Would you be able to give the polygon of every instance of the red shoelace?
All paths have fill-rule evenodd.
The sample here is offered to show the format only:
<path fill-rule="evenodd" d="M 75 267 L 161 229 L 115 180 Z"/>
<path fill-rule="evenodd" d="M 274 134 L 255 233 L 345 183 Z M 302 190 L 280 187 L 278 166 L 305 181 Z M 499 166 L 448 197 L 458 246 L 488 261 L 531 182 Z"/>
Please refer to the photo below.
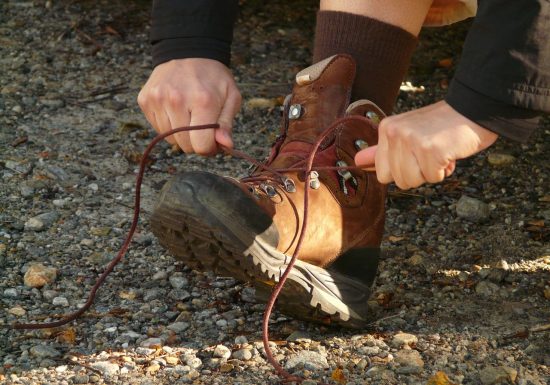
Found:
<path fill-rule="evenodd" d="M 269 322 L 274 306 L 292 268 L 297 260 L 307 227 L 308 211 L 308 204 L 311 172 L 321 170 L 343 170 L 360 169 L 356 167 L 313 167 L 314 158 L 323 140 L 344 122 L 357 119 L 363 121 L 367 118 L 359 116 L 348 116 L 337 120 L 326 129 L 318 138 L 305 162 L 305 167 L 279 169 L 275 170 L 240 151 L 222 146 L 223 151 L 227 154 L 247 160 L 259 168 L 280 176 L 282 172 L 295 171 L 305 172 L 306 177 L 304 183 L 304 210 L 303 221 L 295 249 L 286 269 L 274 287 L 266 305 L 262 323 L 262 339 L 266 357 L 269 362 L 284 382 L 291 382 L 302 383 L 304 379 L 288 373 L 276 360 L 269 345 Z M 95 299 L 97 291 L 118 263 L 122 260 L 128 249 L 138 224 L 140 209 L 141 187 L 149 155 L 154 147 L 165 138 L 180 132 L 219 128 L 218 124 L 190 126 L 177 128 L 158 135 L 153 139 L 144 151 L 140 163 L 136 181 L 133 219 L 129 230 L 124 242 L 116 256 L 111 261 L 103 272 L 98 278 L 90 291 L 87 301 L 80 309 L 63 317 L 57 321 L 42 323 L 16 323 L 11 326 L 14 330 L 56 328 L 66 324 L 78 318 L 91 307 Z M 329 385 L 323 383 L 317 385 Z"/>

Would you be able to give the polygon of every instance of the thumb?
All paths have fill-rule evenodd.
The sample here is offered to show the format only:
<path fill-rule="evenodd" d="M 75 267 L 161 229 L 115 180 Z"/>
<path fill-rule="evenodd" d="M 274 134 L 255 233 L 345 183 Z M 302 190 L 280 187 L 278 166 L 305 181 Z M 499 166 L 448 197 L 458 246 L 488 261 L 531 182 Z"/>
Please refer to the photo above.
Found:
<path fill-rule="evenodd" d="M 371 167 L 375 165 L 375 158 L 377 147 L 378 146 L 372 146 L 358 152 L 355 156 L 355 164 L 359 167 Z"/>

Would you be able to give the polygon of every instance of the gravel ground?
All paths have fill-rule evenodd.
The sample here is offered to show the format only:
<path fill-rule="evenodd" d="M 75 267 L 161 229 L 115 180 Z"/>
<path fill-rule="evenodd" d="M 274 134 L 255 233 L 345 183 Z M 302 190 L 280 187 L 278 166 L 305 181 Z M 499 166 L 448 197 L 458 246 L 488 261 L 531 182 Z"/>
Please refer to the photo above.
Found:
<path fill-rule="evenodd" d="M 549 146 L 550 120 L 546 120 L 528 145 L 500 141 L 487 152 L 459 163 L 455 175 L 443 183 L 405 192 L 390 190 L 383 260 L 372 300 L 374 322 L 367 330 L 351 331 L 304 323 L 274 314 L 271 333 L 275 355 L 286 368 L 309 379 L 306 385 L 322 379 L 337 384 L 549 384 L 550 374 L 550 237 Z M 95 279 L 120 246 L 131 219 L 136 161 L 153 135 L 134 102 L 152 67 L 147 40 L 149 3 L 140 1 L 64 1 L 1 1 L 0 12 L 0 326 L 27 320 L 51 320 L 50 316 L 75 310 L 83 303 Z M 15 384 L 182 384 L 262 384 L 279 382 L 262 355 L 260 328 L 263 304 L 255 301 L 253 288 L 232 279 L 192 271 L 166 253 L 149 232 L 147 219 L 159 188 L 178 169 L 206 169 L 231 175 L 244 175 L 247 164 L 219 155 L 212 159 L 182 156 L 163 143 L 153 154 L 144 185 L 141 224 L 129 254 L 101 288 L 93 310 L 69 326 L 53 330 L 17 331 L 0 328 L 0 383 Z M 309 63 L 315 6 L 314 0 L 264 2 L 244 0 L 241 21 L 235 35 L 234 69 L 246 103 L 235 125 L 235 146 L 261 159 L 278 130 L 281 98 L 289 91 L 294 74 Z M 400 94 L 397 110 L 405 110 L 438 100 L 444 94 L 453 71 L 467 24 L 425 32 L 408 79 L 414 85 Z M 424 92 L 412 92 L 422 84 Z"/>

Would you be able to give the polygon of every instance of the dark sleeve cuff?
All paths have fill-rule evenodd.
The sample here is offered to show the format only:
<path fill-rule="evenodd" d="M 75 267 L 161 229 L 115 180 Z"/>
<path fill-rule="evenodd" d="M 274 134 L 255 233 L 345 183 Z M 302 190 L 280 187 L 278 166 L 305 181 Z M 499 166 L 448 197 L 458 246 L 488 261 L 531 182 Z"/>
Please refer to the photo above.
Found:
<path fill-rule="evenodd" d="M 521 142 L 526 142 L 531 134 L 537 127 L 541 116 L 541 112 L 519 108 L 515 106 L 501 102 L 481 94 L 465 85 L 455 78 L 452 82 L 446 97 L 446 102 L 458 112 L 469 119 L 486 128 L 506 138 Z"/>
<path fill-rule="evenodd" d="M 231 42 L 229 41 L 206 37 L 181 37 L 177 38 L 166 39 L 154 42 L 152 49 L 153 65 L 155 66 L 174 59 L 195 58 L 204 58 L 216 60 L 221 62 L 229 67 L 230 62 Z"/>

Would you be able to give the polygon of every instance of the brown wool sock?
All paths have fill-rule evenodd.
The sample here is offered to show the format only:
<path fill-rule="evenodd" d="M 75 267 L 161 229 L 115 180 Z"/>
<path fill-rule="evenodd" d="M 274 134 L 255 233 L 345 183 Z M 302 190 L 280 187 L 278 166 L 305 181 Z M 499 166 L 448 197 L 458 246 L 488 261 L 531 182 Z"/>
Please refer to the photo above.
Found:
<path fill-rule="evenodd" d="M 417 38 L 410 33 L 396 26 L 367 17 L 343 12 L 329 11 L 318 11 L 314 45 L 314 63 L 336 54 L 349 54 L 357 61 L 357 73 L 352 93 L 352 100 L 363 99 L 368 99 L 374 102 L 387 114 L 391 113 L 398 94 L 400 85 L 408 69 L 411 57 L 417 43 Z"/>

